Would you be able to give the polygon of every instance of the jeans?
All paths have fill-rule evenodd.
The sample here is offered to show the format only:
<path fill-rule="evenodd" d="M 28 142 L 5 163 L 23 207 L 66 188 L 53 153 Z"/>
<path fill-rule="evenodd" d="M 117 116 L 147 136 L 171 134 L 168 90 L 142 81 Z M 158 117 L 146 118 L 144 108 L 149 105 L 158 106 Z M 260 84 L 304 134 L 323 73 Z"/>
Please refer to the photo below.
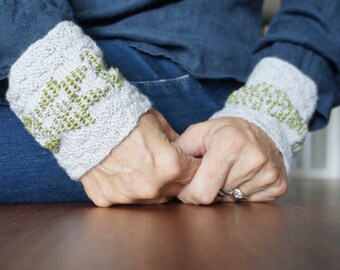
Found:
<path fill-rule="evenodd" d="M 153 102 L 153 106 L 163 114 L 170 124 L 178 133 L 182 133 L 189 125 L 207 120 L 213 113 L 223 107 L 228 96 L 231 92 L 241 86 L 239 82 L 230 79 L 220 80 L 199 80 L 192 77 L 168 59 L 147 55 L 116 41 L 97 41 L 103 51 L 105 60 L 108 65 L 118 67 L 127 79 L 138 87 Z M 5 99 L 0 97 L 0 203 L 43 202 L 87 201 L 89 200 L 80 182 L 72 181 L 64 171 L 57 163 L 50 151 L 41 147 L 25 129 L 23 125 L 11 110 Z M 4 89 L 0 90 L 3 96 Z"/>

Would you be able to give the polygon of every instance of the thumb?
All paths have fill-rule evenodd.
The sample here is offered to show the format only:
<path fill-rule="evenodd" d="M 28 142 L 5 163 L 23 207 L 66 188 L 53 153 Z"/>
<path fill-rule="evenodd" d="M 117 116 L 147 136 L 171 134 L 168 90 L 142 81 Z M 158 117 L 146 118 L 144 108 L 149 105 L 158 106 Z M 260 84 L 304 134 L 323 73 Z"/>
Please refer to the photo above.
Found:
<path fill-rule="evenodd" d="M 179 136 L 172 128 L 168 122 L 161 113 L 154 109 L 152 109 L 152 111 L 154 114 L 156 118 L 160 124 L 164 133 L 165 133 L 169 141 L 173 141 Z"/>
<path fill-rule="evenodd" d="M 204 129 L 198 124 L 197 126 L 193 126 L 189 127 L 186 131 L 175 140 L 175 142 L 182 150 L 182 151 L 188 155 L 195 157 L 202 157 L 205 153 L 206 151 L 204 143 Z"/>
<path fill-rule="evenodd" d="M 178 183 L 183 184 L 187 184 L 191 182 L 195 175 L 197 170 L 199 167 L 201 163 L 201 159 L 200 158 L 196 158 L 192 156 L 187 154 L 174 142 L 172 142 L 173 147 L 176 148 L 180 162 L 181 168 L 181 173 L 178 178 L 175 182 Z"/>

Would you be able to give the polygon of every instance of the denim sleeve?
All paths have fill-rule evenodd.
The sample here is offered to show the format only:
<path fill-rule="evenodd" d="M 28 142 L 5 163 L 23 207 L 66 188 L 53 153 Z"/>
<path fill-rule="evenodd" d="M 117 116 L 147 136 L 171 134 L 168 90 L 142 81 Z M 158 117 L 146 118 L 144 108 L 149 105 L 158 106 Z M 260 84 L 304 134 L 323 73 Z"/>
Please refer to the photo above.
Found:
<path fill-rule="evenodd" d="M 253 63 L 254 66 L 262 59 L 269 56 L 274 56 L 282 59 L 292 64 L 301 70 L 305 74 L 315 81 L 318 87 L 318 99 L 317 108 L 309 125 L 310 130 L 314 130 L 319 129 L 327 125 L 332 108 L 340 103 L 340 15 L 340 1 L 336 0 L 328 0 L 324 1 L 316 0 L 283 0 L 279 11 L 272 21 L 269 28 L 267 35 L 260 39 L 254 48 Z"/>
<path fill-rule="evenodd" d="M 11 67 L 25 50 L 36 41 L 46 35 L 47 32 L 60 22 L 66 20 L 73 20 L 74 16 L 73 11 L 67 0 L 37 0 L 33 1 L 27 0 L 0 0 L 0 80 L 7 78 Z"/>

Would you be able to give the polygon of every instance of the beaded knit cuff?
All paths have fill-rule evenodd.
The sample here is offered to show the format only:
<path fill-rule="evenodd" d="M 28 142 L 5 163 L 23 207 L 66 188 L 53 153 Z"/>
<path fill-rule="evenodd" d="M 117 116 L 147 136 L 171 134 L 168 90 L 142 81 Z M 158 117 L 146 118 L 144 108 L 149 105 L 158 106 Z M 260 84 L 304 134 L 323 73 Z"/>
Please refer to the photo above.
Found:
<path fill-rule="evenodd" d="M 259 62 L 248 79 L 246 85 L 229 96 L 225 107 L 220 111 L 214 114 L 211 118 L 230 117 L 236 117 L 241 118 L 255 124 L 267 133 L 274 142 L 283 155 L 284 160 L 287 173 L 289 172 L 291 160 L 294 153 L 301 149 L 308 131 L 308 123 L 316 107 L 317 95 L 317 86 L 313 81 L 292 65 L 286 62 L 276 58 L 268 57 Z"/>
<path fill-rule="evenodd" d="M 84 34 L 80 28 L 71 22 L 61 22 L 45 36 L 29 47 L 11 68 L 7 95 L 11 108 L 22 121 L 27 129 L 42 146 L 52 151 L 59 163 L 74 180 L 78 179 L 92 168 L 100 163 L 110 152 L 117 145 L 126 137 L 137 124 L 139 117 L 151 108 L 150 101 L 125 79 L 116 68 L 107 68 L 103 62 L 101 52 L 93 40 Z"/>

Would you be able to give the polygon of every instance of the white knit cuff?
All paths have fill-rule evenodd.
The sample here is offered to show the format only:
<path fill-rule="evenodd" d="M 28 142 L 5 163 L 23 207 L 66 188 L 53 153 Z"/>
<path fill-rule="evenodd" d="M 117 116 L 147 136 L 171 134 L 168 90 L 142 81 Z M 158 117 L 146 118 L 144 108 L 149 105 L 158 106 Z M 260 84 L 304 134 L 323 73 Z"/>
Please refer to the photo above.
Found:
<path fill-rule="evenodd" d="M 74 180 L 78 179 L 93 167 L 97 165 L 108 155 L 110 151 L 124 139 L 137 124 L 139 117 L 151 108 L 150 101 L 143 95 L 120 74 L 118 69 L 106 67 L 102 59 L 102 53 L 93 40 L 84 34 L 80 28 L 71 22 L 61 22 L 45 36 L 29 47 L 11 68 L 9 79 L 9 88 L 7 95 L 11 108 L 24 123 L 26 127 L 39 143 L 53 152 L 59 163 Z"/>
<path fill-rule="evenodd" d="M 282 60 L 276 58 L 268 57 L 260 61 L 256 66 L 247 81 L 246 85 L 229 96 L 225 107 L 211 117 L 213 119 L 223 117 L 236 117 L 241 118 L 255 124 L 265 131 L 274 142 L 283 155 L 286 171 L 289 172 L 291 160 L 294 153 L 302 148 L 306 136 L 308 131 L 308 123 L 316 107 L 317 95 L 317 86 L 312 80 L 292 65 Z"/>

